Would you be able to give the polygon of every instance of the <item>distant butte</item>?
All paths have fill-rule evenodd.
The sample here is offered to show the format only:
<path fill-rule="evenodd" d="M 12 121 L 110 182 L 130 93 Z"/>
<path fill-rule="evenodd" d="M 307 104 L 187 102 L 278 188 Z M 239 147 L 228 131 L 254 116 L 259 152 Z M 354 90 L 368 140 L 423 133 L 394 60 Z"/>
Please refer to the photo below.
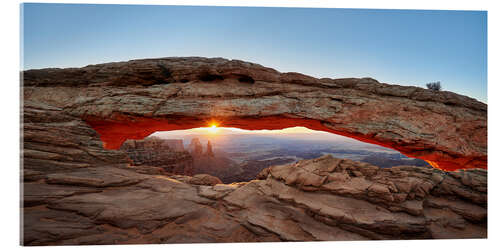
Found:
<path fill-rule="evenodd" d="M 279 129 L 297 126 L 334 133 L 394 149 L 408 156 L 426 160 L 435 167 L 446 170 L 477 168 L 487 168 L 487 105 L 474 99 L 447 91 L 434 91 L 421 88 L 386 84 L 370 78 L 319 79 L 298 73 L 281 73 L 273 69 L 249 62 L 219 58 L 175 57 L 169 58 L 146 59 L 91 65 L 81 68 L 29 70 L 22 72 L 25 105 L 44 105 L 54 116 L 40 110 L 42 117 L 27 117 L 25 123 L 31 119 L 46 119 L 45 127 L 57 123 L 57 117 L 72 117 L 74 126 L 70 130 L 80 127 L 97 131 L 105 149 L 118 149 L 126 139 L 141 139 L 154 132 L 202 127 L 215 120 L 220 126 L 247 129 Z M 24 133 L 36 133 L 28 125 Z"/>

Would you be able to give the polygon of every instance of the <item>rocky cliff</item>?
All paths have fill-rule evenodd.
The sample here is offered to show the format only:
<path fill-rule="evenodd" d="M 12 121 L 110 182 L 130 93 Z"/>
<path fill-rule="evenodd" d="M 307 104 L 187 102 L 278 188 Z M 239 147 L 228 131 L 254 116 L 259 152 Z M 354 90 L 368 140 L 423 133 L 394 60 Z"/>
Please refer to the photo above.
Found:
<path fill-rule="evenodd" d="M 188 148 L 189 148 L 189 152 L 194 156 L 201 156 L 203 153 L 203 147 L 199 139 L 200 138 L 193 138 Z"/>
<path fill-rule="evenodd" d="M 159 167 L 168 173 L 186 175 L 193 175 L 194 171 L 193 170 L 194 164 L 193 157 L 188 152 L 183 150 L 182 140 L 166 140 L 154 137 L 150 137 L 143 140 L 128 140 L 122 144 L 120 150 L 124 151 L 132 161 L 132 166 L 140 166 Z"/>
<path fill-rule="evenodd" d="M 283 73 L 255 64 L 233 60 L 197 58 L 162 58 L 87 66 L 83 68 L 30 70 L 23 72 L 22 143 L 22 243 L 28 245 L 188 242 L 230 242 L 253 241 L 452 238 L 486 237 L 487 205 L 487 172 L 483 170 L 447 172 L 432 168 L 398 167 L 382 170 L 368 164 L 326 157 L 302 162 L 296 165 L 270 167 L 261 173 L 258 180 L 227 185 L 208 175 L 161 175 L 162 171 L 148 171 L 131 166 L 127 152 L 116 150 L 128 139 L 141 139 L 156 131 L 203 127 L 214 119 L 219 125 L 251 129 L 265 129 L 301 126 L 332 132 L 397 149 L 406 154 L 427 160 L 437 167 L 448 169 L 486 168 L 487 152 L 487 108 L 485 104 L 457 94 L 384 84 L 371 79 L 317 79 L 295 73 Z"/>
<path fill-rule="evenodd" d="M 212 148 L 212 143 L 208 139 L 205 150 L 204 150 L 199 138 L 193 138 L 189 146 L 189 151 L 193 158 L 193 174 L 206 174 L 219 177 L 222 182 L 227 183 L 243 171 L 235 162 L 228 158 L 220 155 L 215 155 Z"/>
<path fill-rule="evenodd" d="M 181 139 L 163 139 L 164 143 L 165 144 L 172 150 L 176 152 L 181 152 L 186 151 L 184 147 L 183 142 Z"/>
<path fill-rule="evenodd" d="M 438 91 L 380 83 L 372 78 L 319 79 L 297 73 L 284 73 L 256 64 L 236 60 L 191 57 L 187 58 L 163 58 L 91 65 L 81 68 L 29 70 L 22 72 L 24 99 L 58 108 L 61 112 L 83 120 L 98 132 L 106 149 L 118 149 L 126 139 L 141 139 L 156 131 L 205 127 L 214 122 L 221 126 L 249 129 L 278 129 L 295 126 L 301 126 L 343 135 L 395 149 L 408 156 L 427 160 L 435 167 L 450 170 L 466 168 L 487 168 L 487 105 L 473 99 L 447 91 Z"/>
<path fill-rule="evenodd" d="M 302 161 L 296 164 L 269 167 L 261 172 L 258 180 L 227 185 L 206 175 L 192 177 L 175 175 L 170 177 L 140 174 L 130 170 L 113 167 L 95 167 L 48 175 L 41 181 L 24 183 L 24 245 L 69 244 L 168 243 L 207 242 L 299 241 L 330 240 L 480 238 L 487 237 L 487 172 L 483 170 L 461 171 L 448 173 L 434 169 L 405 166 L 383 169 L 364 163 L 326 157 Z"/>
<path fill-rule="evenodd" d="M 215 156 L 213 151 L 212 149 L 212 145 L 210 141 L 211 140 L 208 140 L 205 153 L 206 156 L 213 157 Z"/>

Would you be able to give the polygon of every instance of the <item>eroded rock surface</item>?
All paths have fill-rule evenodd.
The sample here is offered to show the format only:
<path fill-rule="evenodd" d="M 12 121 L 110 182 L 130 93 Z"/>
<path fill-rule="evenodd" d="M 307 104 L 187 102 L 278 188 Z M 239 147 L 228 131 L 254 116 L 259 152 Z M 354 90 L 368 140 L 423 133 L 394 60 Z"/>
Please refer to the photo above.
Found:
<path fill-rule="evenodd" d="M 41 103 L 31 102 L 25 99 L 23 108 L 22 155 L 22 168 L 24 180 L 34 181 L 45 178 L 49 174 L 55 173 L 76 171 L 79 169 L 87 169 L 100 166 L 114 167 L 126 167 L 131 161 L 124 152 L 116 150 L 104 150 L 98 134 L 86 123 L 77 117 L 72 116 L 62 111 L 62 109 Z"/>
<path fill-rule="evenodd" d="M 487 206 L 487 171 L 473 168 L 486 168 L 486 105 L 469 98 L 448 92 L 435 92 L 418 88 L 383 84 L 371 79 L 317 79 L 295 73 L 282 73 L 254 64 L 234 60 L 197 58 L 164 58 L 95 65 L 77 69 L 44 69 L 23 72 L 22 189 L 22 243 L 26 245 L 58 245 L 81 244 L 213 242 L 453 238 L 486 238 Z M 284 166 L 274 166 L 261 171 L 258 180 L 223 185 L 216 177 L 175 175 L 157 167 L 133 166 L 126 152 L 117 150 L 126 139 L 141 139 L 156 131 L 206 126 L 213 118 L 219 125 L 251 129 L 265 129 L 301 126 L 337 133 L 394 148 L 404 153 L 434 162 L 447 169 L 466 168 L 472 170 L 452 172 L 407 166 L 382 169 L 363 163 L 326 157 Z"/>
<path fill-rule="evenodd" d="M 92 65 L 81 68 L 29 70 L 23 72 L 25 100 L 49 105 L 60 115 L 70 115 L 78 118 L 77 123 L 85 121 L 98 132 L 107 149 L 118 149 L 126 139 L 141 139 L 156 131 L 202 127 L 215 122 L 222 126 L 249 129 L 277 129 L 298 126 L 340 134 L 395 149 L 407 155 L 429 161 L 436 167 L 448 170 L 467 168 L 487 168 L 487 105 L 473 99 L 447 91 L 434 91 L 420 88 L 385 84 L 370 78 L 318 79 L 297 73 L 284 73 L 256 64 L 236 60 L 191 57 L 187 58 L 161 58 Z"/>
<path fill-rule="evenodd" d="M 169 140 L 153 137 L 149 137 L 142 140 L 128 140 L 122 144 L 120 150 L 124 151 L 132 161 L 134 166 L 148 166 L 161 168 L 170 174 L 193 175 L 194 171 L 194 161 L 192 156 L 186 151 L 185 151 L 181 140 Z"/>
<path fill-rule="evenodd" d="M 317 159 L 301 161 L 295 164 L 269 167 L 261 172 L 258 180 L 240 183 L 222 184 L 216 178 L 207 175 L 190 177 L 177 175 L 168 176 L 141 174 L 126 168 L 106 167 L 99 169 L 87 169 L 48 175 L 44 180 L 24 183 L 24 196 L 28 198 L 24 203 L 24 245 L 161 243 L 287 241 L 452 238 L 483 238 L 487 236 L 487 172 L 483 170 L 473 170 L 448 173 L 434 169 L 405 166 L 383 169 L 364 163 L 326 156 Z"/>

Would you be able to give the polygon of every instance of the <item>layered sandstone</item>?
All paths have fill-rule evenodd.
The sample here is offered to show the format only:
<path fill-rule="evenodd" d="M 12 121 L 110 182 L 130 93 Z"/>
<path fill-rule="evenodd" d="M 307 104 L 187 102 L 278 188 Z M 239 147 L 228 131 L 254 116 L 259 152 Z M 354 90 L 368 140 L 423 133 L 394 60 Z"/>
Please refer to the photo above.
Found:
<path fill-rule="evenodd" d="M 120 150 L 124 151 L 132 161 L 132 165 L 137 166 L 144 166 L 157 167 L 161 168 L 168 173 L 186 175 L 193 175 L 194 171 L 193 169 L 194 165 L 193 157 L 186 151 L 185 152 L 181 140 L 166 140 L 154 137 L 150 137 L 143 140 L 128 140 L 122 144 Z"/>
<path fill-rule="evenodd" d="M 463 171 L 447 173 L 436 169 L 403 166 L 390 169 L 382 169 L 365 163 L 326 157 L 302 161 L 296 164 L 270 167 L 262 171 L 258 180 L 243 183 L 223 184 L 216 178 L 205 175 L 193 176 L 165 176 L 140 174 L 130 170 L 113 167 L 95 167 L 48 175 L 41 181 L 24 183 L 24 245 L 163 243 L 211 242 L 301 241 L 328 240 L 483 238 L 487 236 L 487 172 L 483 170 Z"/>
<path fill-rule="evenodd" d="M 127 243 L 216 242 L 391 239 L 448 238 L 486 238 L 487 206 L 487 171 L 481 170 L 446 172 L 432 168 L 402 167 L 382 169 L 363 163 L 326 157 L 291 165 L 270 167 L 259 174 L 259 179 L 243 183 L 221 184 L 218 178 L 206 175 L 169 175 L 161 168 L 135 166 L 125 151 L 117 150 L 128 139 L 141 139 L 156 131 L 200 127 L 216 121 L 218 125 L 252 129 L 266 129 L 300 126 L 341 134 L 394 148 L 406 154 L 428 160 L 446 169 L 486 167 L 487 154 L 486 135 L 487 105 L 457 94 L 384 84 L 371 79 L 317 79 L 295 73 L 283 73 L 255 64 L 233 60 L 197 58 L 163 58 L 94 65 L 76 69 L 51 69 L 23 71 L 22 148 L 22 243 L 26 245 L 103 244 Z"/>
<path fill-rule="evenodd" d="M 221 126 L 249 129 L 279 129 L 294 126 L 303 126 L 313 129 L 331 132 L 396 149 L 406 155 L 427 160 L 435 167 L 450 170 L 468 168 L 487 168 L 487 105 L 473 99 L 447 91 L 434 91 L 420 88 L 385 84 L 370 78 L 319 79 L 296 73 L 284 73 L 256 64 L 236 60 L 191 57 L 187 58 L 161 58 L 92 65 L 81 68 L 28 70 L 23 72 L 25 99 L 54 107 L 61 113 L 85 122 L 98 132 L 106 149 L 118 149 L 126 139 L 141 139 L 156 131 L 194 128 L 206 126 L 214 122 Z"/>
<path fill-rule="evenodd" d="M 98 166 L 119 167 L 127 167 L 130 161 L 125 152 L 117 150 L 104 150 L 100 139 L 98 133 L 94 130 L 85 122 L 79 118 L 69 115 L 60 108 L 37 102 L 33 102 L 26 98 L 23 103 L 22 144 L 22 176 L 26 179 L 34 181 L 44 179 L 48 174 L 64 172 L 71 172 L 80 169 L 85 169 Z"/>

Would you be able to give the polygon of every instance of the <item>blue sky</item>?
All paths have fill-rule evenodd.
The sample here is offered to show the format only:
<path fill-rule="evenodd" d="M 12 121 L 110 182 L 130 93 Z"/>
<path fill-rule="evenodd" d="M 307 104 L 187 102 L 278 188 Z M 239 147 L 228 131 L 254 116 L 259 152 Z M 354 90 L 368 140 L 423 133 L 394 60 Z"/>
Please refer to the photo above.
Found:
<path fill-rule="evenodd" d="M 383 82 L 424 87 L 427 82 L 440 81 L 445 89 L 487 102 L 487 14 L 483 11 L 445 11 L 281 8 L 165 6 L 126 5 L 25 4 L 21 6 L 22 13 L 23 69 L 54 67 L 80 67 L 90 64 L 144 58 L 175 56 L 190 56 L 221 57 L 255 62 L 285 72 L 294 71 L 318 77 L 340 78 L 345 77 L 371 77 Z"/>

